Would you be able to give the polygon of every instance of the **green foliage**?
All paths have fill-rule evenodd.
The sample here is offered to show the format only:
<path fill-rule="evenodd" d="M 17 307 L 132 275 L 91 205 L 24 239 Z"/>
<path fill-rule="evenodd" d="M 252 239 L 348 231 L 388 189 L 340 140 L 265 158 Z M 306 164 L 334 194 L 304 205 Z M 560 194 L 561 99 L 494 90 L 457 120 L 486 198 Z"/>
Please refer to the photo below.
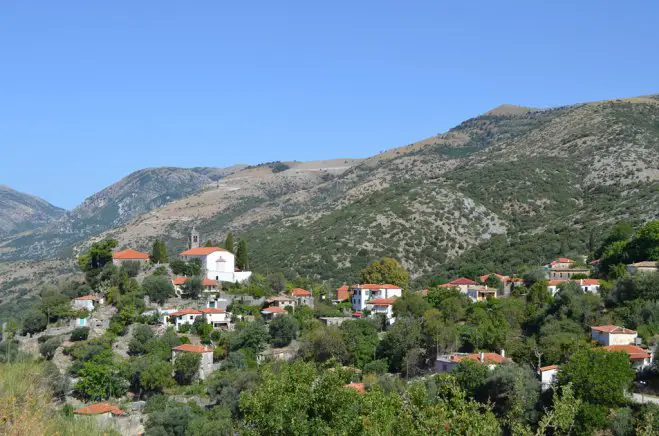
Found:
<path fill-rule="evenodd" d="M 243 238 L 240 238 L 236 252 L 235 260 L 236 266 L 239 270 L 247 270 L 248 266 L 248 255 L 247 240 Z"/>
<path fill-rule="evenodd" d="M 199 276 L 195 276 L 193 277 L 189 277 L 181 287 L 181 289 L 186 298 L 191 299 L 197 299 L 201 294 L 203 290 L 203 279 Z"/>
<path fill-rule="evenodd" d="M 37 333 L 42 331 L 46 329 L 48 320 L 46 316 L 43 312 L 35 310 L 31 310 L 25 314 L 24 318 L 22 323 L 23 325 L 22 329 L 23 335 Z"/>
<path fill-rule="evenodd" d="M 225 241 L 224 246 L 225 249 L 232 253 L 234 252 L 233 233 L 231 232 L 229 232 L 226 237 Z"/>
<path fill-rule="evenodd" d="M 291 168 L 290 167 L 290 166 L 284 163 L 280 162 L 276 162 L 271 165 L 271 168 L 273 173 L 277 173 L 285 171 Z"/>
<path fill-rule="evenodd" d="M 96 363 L 92 361 L 87 361 L 78 372 L 78 380 L 74 387 L 74 391 L 75 395 L 82 399 L 94 401 L 106 400 L 110 398 L 116 398 L 122 396 L 128 389 L 128 382 L 124 376 L 122 368 L 115 364 L 109 363 Z"/>
<path fill-rule="evenodd" d="M 61 344 L 61 339 L 57 338 L 51 338 L 44 342 L 39 346 L 39 351 L 42 356 L 47 360 L 51 360 L 54 356 L 57 349 Z"/>
<path fill-rule="evenodd" d="M 600 349 L 581 349 L 572 355 L 567 364 L 563 365 L 559 374 L 560 384 L 572 383 L 576 396 L 585 402 L 596 405 L 613 406 L 625 404 L 626 400 L 625 393 L 634 378 L 634 372 L 629 363 L 629 356 L 623 352 L 610 352 Z"/>
<path fill-rule="evenodd" d="M 417 347 L 421 344 L 421 329 L 420 322 L 413 318 L 399 318 L 392 326 L 378 346 L 377 355 L 386 358 L 389 363 L 389 368 L 391 372 L 400 372 L 405 365 L 405 359 L 409 351 Z"/>
<path fill-rule="evenodd" d="M 262 322 L 255 321 L 248 324 L 237 332 L 234 339 L 231 344 L 231 349 L 233 350 L 246 349 L 256 355 L 265 350 L 270 340 L 268 332 Z"/>
<path fill-rule="evenodd" d="M 398 286 L 405 290 L 409 285 L 409 273 L 401 266 L 399 262 L 394 259 L 388 257 L 384 257 L 377 261 L 372 263 L 366 268 L 362 269 L 361 274 L 361 279 L 362 283 L 389 284 Z"/>
<path fill-rule="evenodd" d="M 475 397 L 476 392 L 484 385 L 489 374 L 489 370 L 488 366 L 470 359 L 466 359 L 461 361 L 455 369 L 451 373 L 455 378 L 457 384 L 470 396 Z"/>
<path fill-rule="evenodd" d="M 107 264 L 111 264 L 112 260 L 112 250 L 117 247 L 118 243 L 116 240 L 108 238 L 98 242 L 93 243 L 88 252 L 85 253 L 78 256 L 77 262 L 80 269 L 85 273 L 87 282 L 92 288 L 96 288 L 98 284 L 97 278 L 103 268 Z"/>
<path fill-rule="evenodd" d="M 156 239 L 152 245 L 152 249 L 150 255 L 150 259 L 152 263 L 156 264 L 167 263 L 168 259 L 168 255 L 167 248 L 165 243 L 159 239 Z"/>
<path fill-rule="evenodd" d="M 126 261 L 122 262 L 120 270 L 126 273 L 128 277 L 132 278 L 137 277 L 141 268 L 141 262 L 137 261 Z"/>
<path fill-rule="evenodd" d="M 362 319 L 343 322 L 339 328 L 342 334 L 348 356 L 348 362 L 358 368 L 363 368 L 372 361 L 374 360 L 379 340 L 377 330 L 373 323 L 368 320 Z"/>
<path fill-rule="evenodd" d="M 128 344 L 128 351 L 129 355 L 140 355 L 145 354 L 149 351 L 150 347 L 150 342 L 154 337 L 153 331 L 148 325 L 138 324 L 133 327 L 132 335 L 131 339 Z"/>
<path fill-rule="evenodd" d="M 87 327 L 76 327 L 71 333 L 70 337 L 70 341 L 74 342 L 83 341 L 87 340 L 89 334 L 89 330 L 91 330 Z"/>
<path fill-rule="evenodd" d="M 283 315 L 276 316 L 268 325 L 271 342 L 274 347 L 283 347 L 289 345 L 297 336 L 299 328 L 299 324 L 295 317 L 288 314 L 281 314 Z"/>
<path fill-rule="evenodd" d="M 170 280 L 167 276 L 157 275 L 152 275 L 144 278 L 142 284 L 142 288 L 152 301 L 162 304 L 166 301 L 166 299 L 174 295 L 174 289 Z"/>
<path fill-rule="evenodd" d="M 174 376 L 177 382 L 182 385 L 186 385 L 192 383 L 195 379 L 197 377 L 201 360 L 201 354 L 197 353 L 182 352 L 177 355 L 173 365 L 174 372 Z"/>

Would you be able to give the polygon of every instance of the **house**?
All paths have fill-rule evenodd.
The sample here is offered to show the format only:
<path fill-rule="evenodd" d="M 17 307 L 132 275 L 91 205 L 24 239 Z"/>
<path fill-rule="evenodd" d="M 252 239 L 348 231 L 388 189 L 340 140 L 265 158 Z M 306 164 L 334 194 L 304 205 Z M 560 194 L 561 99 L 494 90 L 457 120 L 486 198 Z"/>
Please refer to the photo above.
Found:
<path fill-rule="evenodd" d="M 220 282 L 244 282 L 251 276 L 252 272 L 237 270 L 235 264 L 235 258 L 234 254 L 225 249 L 217 247 L 194 247 L 183 252 L 179 255 L 183 260 L 190 261 L 198 258 L 201 263 L 202 274 L 208 279 Z"/>
<path fill-rule="evenodd" d="M 202 285 L 203 287 L 202 292 L 206 293 L 210 293 L 219 292 L 221 288 L 220 282 L 206 278 L 202 278 Z M 177 277 L 172 280 L 172 283 L 176 293 L 179 297 L 183 294 L 183 290 L 182 286 L 192 278 L 186 277 Z"/>
<path fill-rule="evenodd" d="M 379 314 L 383 314 L 386 318 L 389 324 L 393 324 L 395 321 L 393 314 L 393 305 L 395 302 L 397 297 L 393 297 L 389 298 L 380 298 L 372 299 L 367 302 L 366 309 L 371 310 L 371 318 Z"/>
<path fill-rule="evenodd" d="M 635 274 L 641 272 L 657 272 L 659 269 L 659 262 L 655 261 L 642 261 L 631 264 L 627 265 L 627 269 L 630 274 Z"/>
<path fill-rule="evenodd" d="M 477 286 L 472 286 L 467 289 L 467 295 L 472 301 L 476 302 L 481 301 L 485 301 L 489 298 L 496 298 L 497 293 L 497 289 L 488 287 L 483 285 L 475 285 Z"/>
<path fill-rule="evenodd" d="M 314 301 L 313 296 L 311 292 L 301 288 L 295 288 L 291 290 L 291 295 L 295 300 L 297 305 L 304 305 L 308 306 L 312 308 L 314 307 Z"/>
<path fill-rule="evenodd" d="M 92 295 L 87 295 L 85 296 L 77 297 L 72 300 L 72 305 L 73 309 L 80 310 L 84 310 L 93 311 L 96 304 L 101 304 L 104 302 L 104 298 Z"/>
<path fill-rule="evenodd" d="M 604 347 L 604 349 L 611 352 L 624 352 L 628 354 L 632 366 L 636 371 L 640 371 L 650 366 L 652 362 L 653 358 L 652 354 L 640 347 L 635 345 L 612 345 Z"/>
<path fill-rule="evenodd" d="M 498 279 L 501 283 L 504 283 L 510 279 L 510 277 L 509 276 L 501 275 L 497 273 L 492 273 L 488 274 L 480 275 L 479 279 L 481 283 L 485 283 L 490 276 L 493 276 Z"/>
<path fill-rule="evenodd" d="M 270 297 L 265 300 L 266 304 L 270 307 L 275 306 L 283 309 L 289 306 L 295 307 L 297 301 L 293 298 L 283 294 L 271 297 Z"/>
<path fill-rule="evenodd" d="M 208 307 L 200 310 L 200 311 L 206 319 L 207 323 L 211 324 L 215 328 L 227 329 L 227 330 L 231 329 L 231 314 L 222 309 L 210 307 Z"/>
<path fill-rule="evenodd" d="M 137 262 L 144 263 L 149 261 L 149 254 L 130 249 L 123 250 L 113 253 L 112 258 L 113 265 L 120 266 L 125 262 Z"/>
<path fill-rule="evenodd" d="M 171 306 L 160 309 L 155 309 L 144 311 L 141 316 L 149 317 L 155 314 L 161 316 L 162 324 L 165 325 L 168 323 L 169 318 L 171 314 L 179 310 Z"/>
<path fill-rule="evenodd" d="M 463 360 L 472 360 L 479 363 L 486 364 L 490 370 L 494 369 L 497 365 L 504 363 L 512 362 L 512 360 L 505 357 L 505 351 L 502 349 L 500 354 L 490 352 L 468 353 L 455 353 L 437 356 L 435 364 L 435 372 L 440 373 L 449 373 L 455 369 Z"/>
<path fill-rule="evenodd" d="M 181 326 L 187 324 L 192 325 L 196 319 L 202 316 L 202 312 L 199 310 L 186 308 L 181 310 L 170 313 L 169 315 L 165 317 L 167 321 L 169 321 L 174 324 L 175 331 L 178 331 Z"/>
<path fill-rule="evenodd" d="M 351 301 L 353 310 L 357 311 L 361 311 L 366 308 L 369 300 L 376 299 L 386 299 L 394 297 L 402 297 L 402 289 L 398 286 L 387 284 L 359 284 L 351 286 Z"/>
<path fill-rule="evenodd" d="M 635 345 L 638 335 L 636 331 L 622 327 L 611 325 L 605 325 L 601 326 L 595 326 L 591 327 L 591 339 L 602 345 L 608 346 L 613 345 Z"/>
<path fill-rule="evenodd" d="M 473 280 L 466 278 L 462 277 L 451 281 L 441 286 L 446 288 L 453 287 L 457 288 L 463 293 L 467 293 L 469 288 L 479 284 Z"/>
<path fill-rule="evenodd" d="M 261 310 L 261 312 L 265 320 L 268 321 L 277 316 L 288 313 L 286 310 L 278 306 L 271 306 L 265 308 Z"/>
<path fill-rule="evenodd" d="M 73 413 L 77 415 L 85 415 L 89 416 L 91 415 L 109 417 L 116 416 L 120 416 L 127 415 L 119 407 L 111 403 L 106 402 L 102 403 L 98 403 L 87 406 L 80 408 L 74 410 Z"/>
<path fill-rule="evenodd" d="M 340 326 L 344 321 L 352 319 L 349 317 L 319 317 L 318 319 L 323 323 L 328 326 Z"/>
<path fill-rule="evenodd" d="M 201 359 L 198 372 L 199 379 L 204 380 L 211 374 L 213 367 L 213 349 L 210 347 L 202 345 L 184 344 L 172 348 L 172 364 L 174 364 L 178 355 L 182 353 L 197 353 L 201 354 Z"/>
<path fill-rule="evenodd" d="M 544 391 L 548 390 L 557 380 L 558 372 L 560 367 L 556 365 L 548 365 L 550 366 L 539 367 L 538 373 L 540 377 L 541 383 L 541 390 Z"/>
<path fill-rule="evenodd" d="M 600 279 L 577 279 L 575 280 L 563 279 L 548 280 L 548 289 L 554 297 L 557 292 L 561 283 L 569 282 L 576 283 L 584 292 L 588 292 L 595 293 L 599 292 L 600 286 Z"/>
<path fill-rule="evenodd" d="M 336 298 L 331 301 L 334 303 L 338 303 L 346 301 L 350 299 L 350 289 L 348 285 L 344 285 L 336 289 Z"/>
<path fill-rule="evenodd" d="M 571 279 L 575 275 L 583 275 L 590 276 L 590 271 L 588 268 L 575 266 L 576 261 L 568 258 L 559 258 L 546 265 L 548 277 L 549 280 L 564 279 Z"/>

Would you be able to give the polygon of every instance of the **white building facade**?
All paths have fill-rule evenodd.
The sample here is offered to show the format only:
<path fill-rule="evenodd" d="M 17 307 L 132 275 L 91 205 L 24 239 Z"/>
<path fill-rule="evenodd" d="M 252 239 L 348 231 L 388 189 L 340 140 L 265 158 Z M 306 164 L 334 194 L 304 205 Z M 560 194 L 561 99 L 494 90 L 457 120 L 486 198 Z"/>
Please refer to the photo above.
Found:
<path fill-rule="evenodd" d="M 602 326 L 597 326 L 591 327 L 591 338 L 595 341 L 604 346 L 617 345 L 634 345 L 638 336 L 637 332 L 633 330 L 613 325 L 606 325 Z"/>
<path fill-rule="evenodd" d="M 367 308 L 368 302 L 369 300 L 380 299 L 387 299 L 401 297 L 402 295 L 402 289 L 394 285 L 384 284 L 361 284 L 359 285 L 354 285 L 351 289 L 351 302 L 353 310 L 357 311 L 361 311 Z"/>
<path fill-rule="evenodd" d="M 199 247 L 189 249 L 181 253 L 180 257 L 187 261 L 199 259 L 201 263 L 202 273 L 205 278 L 220 282 L 230 282 L 234 283 L 247 281 L 252 273 L 248 271 L 237 271 L 235 265 L 235 258 L 234 254 L 225 249 L 217 247 Z"/>

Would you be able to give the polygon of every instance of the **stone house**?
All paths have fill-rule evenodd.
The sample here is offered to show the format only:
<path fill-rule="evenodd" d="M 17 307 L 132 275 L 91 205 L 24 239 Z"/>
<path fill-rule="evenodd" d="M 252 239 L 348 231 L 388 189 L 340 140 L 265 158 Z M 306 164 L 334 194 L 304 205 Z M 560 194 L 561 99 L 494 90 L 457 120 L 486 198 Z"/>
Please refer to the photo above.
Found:
<path fill-rule="evenodd" d="M 455 353 L 437 356 L 435 363 L 435 373 L 449 373 L 455 369 L 463 360 L 470 360 L 487 365 L 490 370 L 503 363 L 513 362 L 512 360 L 505 357 L 505 351 L 502 349 L 500 354 L 490 352 L 468 353 Z"/>
<path fill-rule="evenodd" d="M 93 311 L 95 307 L 95 304 L 102 304 L 104 301 L 103 297 L 92 295 L 87 295 L 85 296 L 77 297 L 72 300 L 72 308 L 76 310 L 84 310 Z"/>
<path fill-rule="evenodd" d="M 199 366 L 198 375 L 199 379 L 204 380 L 210 375 L 213 369 L 213 349 L 204 345 L 182 344 L 172 349 L 172 364 L 174 364 L 177 357 L 182 353 L 197 353 L 201 355 L 201 358 Z"/>
<path fill-rule="evenodd" d="M 595 326 L 591 327 L 591 339 L 604 346 L 617 345 L 634 345 L 638 336 L 637 332 L 633 330 L 613 325 L 605 325 L 601 326 Z"/>
<path fill-rule="evenodd" d="M 120 266 L 125 262 L 137 262 L 144 263 L 149 261 L 149 254 L 130 249 L 123 250 L 113 253 L 112 258 L 113 265 Z"/>
<path fill-rule="evenodd" d="M 314 301 L 312 293 L 310 291 L 300 288 L 295 288 L 291 290 L 291 297 L 295 299 L 297 306 L 304 305 L 313 308 L 314 306 Z"/>
<path fill-rule="evenodd" d="M 627 269 L 630 274 L 635 274 L 641 272 L 657 272 L 659 269 L 659 262 L 655 261 L 642 261 L 631 264 L 627 265 Z"/>

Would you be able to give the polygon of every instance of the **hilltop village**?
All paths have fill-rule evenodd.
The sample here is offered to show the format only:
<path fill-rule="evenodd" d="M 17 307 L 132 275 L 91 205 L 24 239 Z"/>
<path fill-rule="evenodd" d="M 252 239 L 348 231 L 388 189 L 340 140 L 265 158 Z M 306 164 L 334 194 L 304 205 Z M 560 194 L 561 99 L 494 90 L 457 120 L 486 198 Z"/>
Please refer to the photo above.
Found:
<path fill-rule="evenodd" d="M 411 389 L 439 390 L 431 402 L 447 425 L 470 429 L 467 434 L 488 434 L 517 427 L 540 434 L 567 434 L 557 416 L 584 431 L 607 427 L 618 414 L 626 414 L 629 428 L 638 428 L 654 411 L 652 403 L 659 400 L 659 378 L 655 360 L 656 336 L 659 332 L 659 273 L 659 222 L 653 221 L 634 231 L 617 225 L 602 246 L 588 254 L 559 257 L 517 274 L 486 270 L 473 277 L 455 277 L 412 290 L 408 273 L 394 258 L 377 259 L 361 272 L 359 283 L 321 284 L 312 279 L 249 271 L 247 240 L 234 245 L 231 233 L 222 243 L 203 240 L 195 228 L 190 232 L 187 249 L 171 255 L 162 240 L 155 240 L 149 253 L 118 245 L 113 239 L 98 241 L 76 259 L 85 281 L 74 279 L 42 289 L 39 302 L 20 321 L 12 320 L 3 324 L 3 361 L 20 360 L 32 355 L 47 362 L 56 399 L 71 417 L 90 417 L 104 428 L 124 434 L 191 434 L 206 427 L 213 434 L 230 434 L 234 431 L 274 434 L 293 423 L 283 402 L 309 400 L 331 385 L 357 405 L 365 397 L 407 406 Z M 332 405 L 330 398 L 316 398 L 317 404 L 302 404 L 306 421 L 321 404 Z M 446 395 L 457 395 L 458 409 L 467 414 L 453 417 Z M 386 427 L 420 425 L 412 415 Z M 438 425 L 432 412 L 423 425 Z M 415 405 L 423 415 L 431 405 Z M 179 424 L 187 430 L 182 433 L 171 430 Z M 375 413 L 359 408 L 362 417 Z"/>

